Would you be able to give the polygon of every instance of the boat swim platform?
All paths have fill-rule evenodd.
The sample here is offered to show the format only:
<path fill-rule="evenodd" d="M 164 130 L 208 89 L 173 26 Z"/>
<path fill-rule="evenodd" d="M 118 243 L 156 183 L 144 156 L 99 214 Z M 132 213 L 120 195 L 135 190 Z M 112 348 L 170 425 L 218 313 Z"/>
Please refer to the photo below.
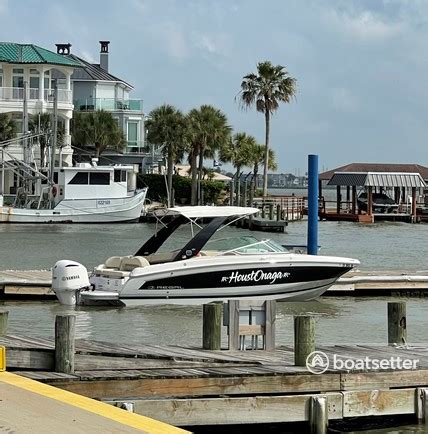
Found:
<path fill-rule="evenodd" d="M 357 296 L 397 296 L 401 295 L 410 296 L 421 296 L 428 295 L 428 270 L 411 272 L 401 271 L 367 271 L 353 270 L 341 277 L 323 296 L 340 296 L 344 295 Z M 51 288 L 51 271 L 45 270 L 9 270 L 0 272 L 0 300 L 57 300 Z"/>
<path fill-rule="evenodd" d="M 114 407 L 108 404 L 70 392 L 9 372 L 0 372 L 0 431 L 14 433 L 45 433 L 49 432 L 72 433 L 91 433 L 95 434 L 103 432 L 136 433 L 140 432 L 163 434 L 184 433 L 188 432 L 170 425 Z"/>
<path fill-rule="evenodd" d="M 130 346 L 76 339 L 74 374 L 53 373 L 54 355 L 54 344 L 51 340 L 14 336 L 2 336 L 0 344 L 6 347 L 7 369 L 17 375 L 39 382 L 40 388 L 54 385 L 59 394 L 70 392 L 117 406 L 130 408 L 136 413 L 177 426 L 187 427 L 209 425 L 224 425 L 269 423 L 304 422 L 310 419 L 309 403 L 314 398 L 326 398 L 329 423 L 339 420 L 343 422 L 355 417 L 406 415 L 415 419 L 428 416 L 428 345 L 408 346 L 336 345 L 315 347 L 333 360 L 334 355 L 355 361 L 365 357 L 378 360 L 396 358 L 407 359 L 416 369 L 365 370 L 331 366 L 322 374 L 313 374 L 304 367 L 294 366 L 294 349 L 290 346 L 282 346 L 273 351 L 256 350 L 238 351 L 219 350 L 215 351 L 169 346 L 148 345 L 141 343 Z M 24 412 L 26 403 L 17 402 L 15 411 Z M 0 390 L 5 389 L 0 376 Z"/>

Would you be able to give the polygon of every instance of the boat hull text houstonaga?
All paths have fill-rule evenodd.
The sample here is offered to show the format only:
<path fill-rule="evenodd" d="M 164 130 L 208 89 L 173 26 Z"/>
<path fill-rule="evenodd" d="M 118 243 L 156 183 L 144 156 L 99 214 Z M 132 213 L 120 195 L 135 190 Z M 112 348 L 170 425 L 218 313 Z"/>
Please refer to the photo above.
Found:
<path fill-rule="evenodd" d="M 237 271 L 233 271 L 230 276 L 226 276 L 222 278 L 222 282 L 230 283 L 243 282 L 250 282 L 269 281 L 270 284 L 273 284 L 278 279 L 286 278 L 290 276 L 290 272 L 265 272 L 259 269 L 260 270 L 254 270 L 250 273 L 242 274 Z"/>

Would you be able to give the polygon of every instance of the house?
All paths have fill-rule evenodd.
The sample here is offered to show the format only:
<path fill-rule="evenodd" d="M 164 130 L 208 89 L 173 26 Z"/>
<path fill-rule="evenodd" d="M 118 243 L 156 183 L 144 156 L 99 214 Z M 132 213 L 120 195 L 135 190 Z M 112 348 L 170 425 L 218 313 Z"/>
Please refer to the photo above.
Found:
<path fill-rule="evenodd" d="M 145 146 L 143 100 L 130 98 L 130 93 L 133 89 L 133 86 L 109 72 L 109 41 L 100 41 L 100 54 L 99 63 L 91 63 L 86 60 L 71 53 L 71 44 L 56 44 L 57 54 L 81 64 L 81 68 L 75 70 L 71 76 L 74 110 L 87 112 L 102 109 L 110 112 L 124 132 L 127 142 L 124 154 L 115 154 L 111 156 L 116 162 L 129 163 L 135 162 L 140 163 L 145 150 Z M 106 151 L 103 156 L 107 155 Z"/>
<path fill-rule="evenodd" d="M 0 42 L 0 113 L 11 113 L 17 125 L 19 134 L 24 132 L 24 88 L 26 91 L 27 111 L 29 115 L 37 115 L 46 112 L 53 112 L 53 94 L 54 78 L 58 78 L 58 122 L 63 124 L 65 133 L 64 140 L 65 145 L 62 149 L 63 164 L 70 165 L 72 153 L 70 131 L 70 123 L 73 113 L 73 103 L 71 77 L 76 68 L 80 68 L 80 63 L 74 59 L 65 57 L 33 44 L 24 44 Z M 23 159 L 23 148 L 19 145 L 10 145 L 7 151 L 16 158 Z"/>

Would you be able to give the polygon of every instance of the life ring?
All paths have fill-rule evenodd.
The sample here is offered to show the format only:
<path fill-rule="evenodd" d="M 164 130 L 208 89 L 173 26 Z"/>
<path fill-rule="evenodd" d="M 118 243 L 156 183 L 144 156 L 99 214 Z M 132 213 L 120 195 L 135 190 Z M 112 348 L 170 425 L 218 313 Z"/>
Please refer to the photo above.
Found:
<path fill-rule="evenodd" d="M 53 186 L 51 192 L 53 197 L 56 197 L 57 193 L 57 187 L 55 186 Z"/>

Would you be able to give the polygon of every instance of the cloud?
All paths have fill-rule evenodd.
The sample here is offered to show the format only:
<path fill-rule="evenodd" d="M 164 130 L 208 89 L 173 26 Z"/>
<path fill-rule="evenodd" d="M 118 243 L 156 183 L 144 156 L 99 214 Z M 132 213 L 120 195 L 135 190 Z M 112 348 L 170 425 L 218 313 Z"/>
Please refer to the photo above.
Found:
<path fill-rule="evenodd" d="M 385 40 L 394 36 L 400 33 L 404 30 L 404 23 L 400 21 L 395 21 L 379 15 L 369 10 L 356 11 L 354 10 L 340 10 L 331 8 L 325 12 L 324 19 L 328 25 L 332 25 L 342 33 L 360 40 L 367 41 Z"/>
<path fill-rule="evenodd" d="M 154 43 L 159 45 L 159 47 L 171 57 L 177 60 L 185 60 L 189 55 L 189 45 L 184 31 L 178 26 L 171 22 L 157 23 L 149 28 Z"/>

